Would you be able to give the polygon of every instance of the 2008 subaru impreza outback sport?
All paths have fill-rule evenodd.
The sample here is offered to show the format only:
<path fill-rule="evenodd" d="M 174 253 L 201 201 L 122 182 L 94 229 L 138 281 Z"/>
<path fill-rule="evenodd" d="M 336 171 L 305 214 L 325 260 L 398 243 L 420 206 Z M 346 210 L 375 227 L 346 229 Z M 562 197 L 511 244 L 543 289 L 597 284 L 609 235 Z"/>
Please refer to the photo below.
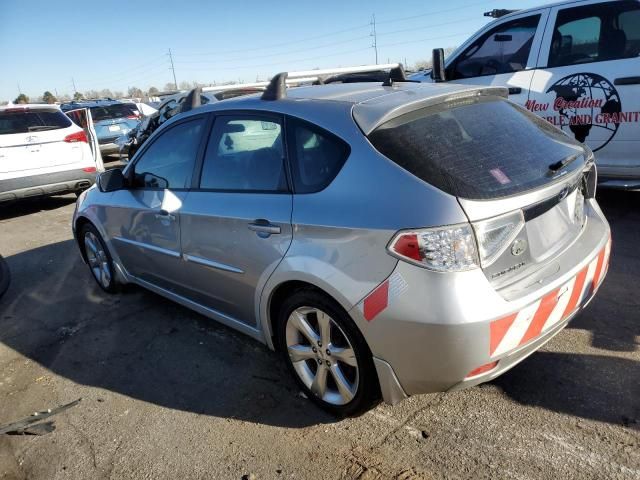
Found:
<path fill-rule="evenodd" d="M 124 169 L 102 173 L 98 183 L 79 198 L 72 224 L 82 255 L 100 286 L 110 293 L 123 283 L 136 283 L 243 332 L 281 351 L 300 388 L 317 404 L 338 415 L 352 414 L 367 408 L 380 395 L 392 404 L 410 395 L 464 388 L 491 380 L 526 358 L 559 332 L 592 298 L 606 274 L 610 251 L 610 228 L 595 199 L 596 173 L 592 151 L 505 98 L 507 90 L 438 84 L 415 84 L 403 82 L 332 84 L 285 89 L 284 75 L 277 76 L 264 94 L 207 105 L 177 116 L 160 128 Z"/>

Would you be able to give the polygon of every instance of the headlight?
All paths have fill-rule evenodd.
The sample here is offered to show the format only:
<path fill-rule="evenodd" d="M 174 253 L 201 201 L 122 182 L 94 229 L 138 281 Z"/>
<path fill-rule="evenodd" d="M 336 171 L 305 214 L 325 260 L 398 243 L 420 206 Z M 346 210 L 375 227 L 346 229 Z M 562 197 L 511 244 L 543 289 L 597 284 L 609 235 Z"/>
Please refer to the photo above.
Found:
<path fill-rule="evenodd" d="M 479 266 L 478 256 L 473 232 L 469 224 L 462 224 L 440 228 L 432 228 L 398 232 L 391 241 L 388 248 L 393 255 L 405 261 L 433 270 L 441 272 L 451 272 L 468 270 Z"/>

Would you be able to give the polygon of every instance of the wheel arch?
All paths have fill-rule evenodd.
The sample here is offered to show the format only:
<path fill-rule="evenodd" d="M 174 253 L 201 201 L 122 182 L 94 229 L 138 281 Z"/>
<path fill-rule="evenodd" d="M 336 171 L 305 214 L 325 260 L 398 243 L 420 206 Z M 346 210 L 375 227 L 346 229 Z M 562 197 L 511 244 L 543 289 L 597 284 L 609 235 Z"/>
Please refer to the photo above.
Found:
<path fill-rule="evenodd" d="M 347 299 L 329 285 L 306 278 L 297 277 L 276 282 L 266 295 L 265 307 L 262 312 L 262 328 L 265 341 L 270 349 L 277 350 L 277 344 L 274 339 L 278 312 L 282 304 L 286 299 L 297 291 L 303 289 L 307 289 L 314 290 L 324 295 L 338 303 L 352 320 L 358 329 L 362 332 L 360 328 L 348 312 L 353 307 Z"/>

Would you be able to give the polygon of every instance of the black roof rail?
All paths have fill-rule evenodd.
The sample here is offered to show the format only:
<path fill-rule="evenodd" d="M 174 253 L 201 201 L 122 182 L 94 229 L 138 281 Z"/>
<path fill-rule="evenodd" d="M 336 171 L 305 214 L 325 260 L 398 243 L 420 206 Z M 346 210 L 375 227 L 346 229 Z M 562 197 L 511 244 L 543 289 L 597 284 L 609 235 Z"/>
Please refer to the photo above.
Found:
<path fill-rule="evenodd" d="M 181 114 L 182 113 L 186 112 L 201 106 L 201 101 L 202 87 L 196 87 L 189 92 L 184 101 L 180 110 Z"/>
<path fill-rule="evenodd" d="M 331 69 L 322 69 L 293 72 L 283 72 L 279 73 L 272 78 L 261 97 L 262 100 L 272 101 L 284 98 L 286 98 L 287 83 L 300 83 L 311 82 L 316 85 L 324 83 L 323 76 L 332 75 L 336 76 L 369 72 L 376 72 L 384 70 L 389 70 L 389 75 L 382 85 L 388 86 L 393 85 L 393 82 L 405 82 L 412 81 L 407 79 L 404 68 L 401 63 L 391 63 L 393 64 L 369 65 L 350 67 L 342 67 Z"/>
<path fill-rule="evenodd" d="M 286 97 L 286 81 L 288 77 L 288 72 L 282 72 L 275 75 L 271 80 L 269 84 L 263 93 L 260 99 L 270 101 L 277 100 Z"/>

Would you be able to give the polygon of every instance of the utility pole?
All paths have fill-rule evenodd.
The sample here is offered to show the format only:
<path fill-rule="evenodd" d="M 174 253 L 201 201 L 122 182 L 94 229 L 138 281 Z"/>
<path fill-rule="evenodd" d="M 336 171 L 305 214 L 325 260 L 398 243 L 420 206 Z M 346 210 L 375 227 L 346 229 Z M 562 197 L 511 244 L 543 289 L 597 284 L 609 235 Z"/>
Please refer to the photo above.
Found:
<path fill-rule="evenodd" d="M 19 94 L 22 94 L 21 88 L 19 82 L 17 82 L 17 83 Z"/>
<path fill-rule="evenodd" d="M 173 62 L 171 49 L 169 47 L 169 52 L 168 54 L 170 59 L 171 67 L 173 73 L 174 83 L 175 89 L 177 90 L 178 88 L 175 71 L 174 64 Z"/>
<path fill-rule="evenodd" d="M 74 93 L 78 92 L 77 91 L 75 82 L 73 76 L 72 78 L 72 82 Z"/>
<path fill-rule="evenodd" d="M 373 37 L 373 43 L 372 47 L 374 48 L 375 54 L 375 63 L 377 66 L 378 62 L 378 57 L 377 40 L 376 23 L 375 16 L 375 12 L 372 16 L 371 24 L 372 26 L 372 31 L 369 35 Z"/>

